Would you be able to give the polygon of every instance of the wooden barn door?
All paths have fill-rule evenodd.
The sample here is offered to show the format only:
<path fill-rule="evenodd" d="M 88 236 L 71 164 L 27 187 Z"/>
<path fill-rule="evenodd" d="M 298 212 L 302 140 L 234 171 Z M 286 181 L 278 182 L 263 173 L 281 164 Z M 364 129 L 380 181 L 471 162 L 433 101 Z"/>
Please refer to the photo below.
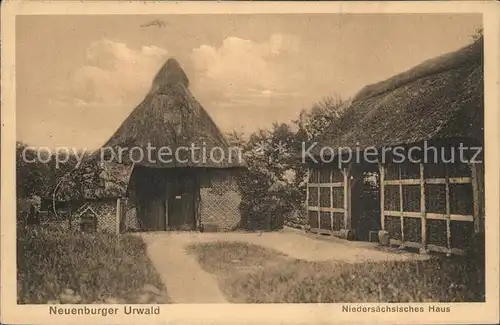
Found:
<path fill-rule="evenodd" d="M 166 230 L 166 225 L 165 218 L 166 214 L 165 199 L 165 181 L 161 170 L 150 169 L 137 167 L 136 168 L 133 180 L 133 185 L 135 188 L 135 196 L 137 203 L 137 209 L 136 211 L 140 229 L 144 231 L 159 231 Z"/>
<path fill-rule="evenodd" d="M 194 230 L 196 225 L 195 220 L 196 185 L 196 180 L 194 176 L 187 173 L 179 173 L 172 181 L 170 188 L 170 192 L 168 196 L 168 228 L 172 230 Z"/>
<path fill-rule="evenodd" d="M 147 231 L 160 231 L 166 229 L 165 216 L 166 211 L 163 197 L 158 195 L 145 198 L 140 198 L 137 211 L 137 216 L 140 221 L 141 225 L 141 229 Z"/>
<path fill-rule="evenodd" d="M 153 217 L 152 219 L 154 223 L 152 226 L 155 230 L 166 230 L 166 225 L 165 221 L 166 221 L 165 215 L 166 213 L 164 201 L 164 197 L 162 196 L 157 196 L 159 197 L 152 198 L 151 210 L 152 208 L 151 214 Z"/>

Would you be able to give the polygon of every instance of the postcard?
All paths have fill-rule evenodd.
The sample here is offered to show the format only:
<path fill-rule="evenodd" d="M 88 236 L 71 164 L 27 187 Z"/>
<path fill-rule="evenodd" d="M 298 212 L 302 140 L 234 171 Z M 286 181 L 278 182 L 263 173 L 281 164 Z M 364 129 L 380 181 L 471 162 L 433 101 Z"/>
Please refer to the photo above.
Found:
<path fill-rule="evenodd" d="M 371 323 L 404 324 L 496 323 L 499 316 L 499 122 L 499 6 L 492 2 L 175 2 L 9 1 L 2 4 L 1 115 L 1 319 L 5 324 L 300 324 Z"/>

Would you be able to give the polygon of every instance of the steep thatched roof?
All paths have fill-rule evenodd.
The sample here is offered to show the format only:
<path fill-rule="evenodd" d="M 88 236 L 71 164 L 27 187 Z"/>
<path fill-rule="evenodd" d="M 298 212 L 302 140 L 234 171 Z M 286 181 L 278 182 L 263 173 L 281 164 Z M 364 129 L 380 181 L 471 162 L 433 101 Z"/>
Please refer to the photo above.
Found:
<path fill-rule="evenodd" d="M 432 140 L 456 138 L 467 138 L 482 143 L 484 122 L 483 85 L 483 41 L 480 39 L 474 43 L 459 50 L 427 61 L 407 71 L 382 82 L 367 86 L 359 92 L 343 116 L 319 141 L 314 153 L 318 154 L 322 145 L 337 148 L 360 146 L 360 148 L 402 145 L 416 143 L 426 140 Z"/>
<path fill-rule="evenodd" d="M 161 68 L 155 77 L 150 90 L 143 101 L 128 117 L 103 147 L 86 157 L 79 169 L 72 172 L 61 179 L 56 192 L 56 200 L 73 200 L 118 197 L 127 195 L 127 190 L 134 165 L 162 168 L 183 167 L 212 167 L 217 168 L 240 167 L 245 163 L 238 161 L 237 152 L 229 159 L 229 145 L 224 137 L 209 115 L 189 91 L 189 80 L 176 60 L 170 58 Z M 178 147 L 191 147 L 191 144 L 199 148 L 193 162 L 190 152 L 181 151 L 180 162 L 174 155 Z M 163 156 L 164 160 L 171 158 L 171 162 L 163 162 L 158 159 L 158 150 L 163 147 L 168 147 L 173 154 L 169 157 Z M 214 153 L 215 161 L 208 156 L 203 160 L 201 148 L 209 155 L 211 148 L 221 148 Z M 224 150 L 225 158 L 219 162 L 220 149 Z M 51 197 L 55 188 L 51 188 L 45 195 Z M 113 148 L 115 157 L 108 156 Z M 119 151 L 124 150 L 120 161 Z M 152 160 L 147 156 L 150 149 Z"/>
<path fill-rule="evenodd" d="M 188 79 L 177 61 L 170 58 L 159 71 L 153 81 L 150 91 L 142 101 L 122 124 L 103 148 L 114 148 L 115 153 L 120 148 L 129 148 L 122 157 L 124 163 L 131 162 L 130 156 L 131 154 L 135 163 L 140 166 L 165 168 L 178 167 L 214 167 L 218 168 L 237 167 L 241 164 L 234 156 L 229 159 L 229 145 L 219 129 L 209 115 L 188 89 L 189 85 Z M 193 160 L 191 153 L 180 149 L 178 159 L 174 156 L 176 151 L 180 147 L 192 147 L 205 148 L 205 155 L 206 159 L 202 159 L 202 149 L 198 150 Z M 166 146 L 163 152 L 171 155 L 163 157 L 163 161 L 157 160 L 159 149 Z M 148 146 L 155 149 L 151 149 L 153 159 L 147 159 Z M 213 151 L 215 159 L 210 159 L 210 153 L 213 148 L 220 148 Z M 222 149 L 225 158 L 219 162 Z M 134 147 L 141 149 L 129 150 Z M 141 160 L 141 150 L 144 155 Z"/>

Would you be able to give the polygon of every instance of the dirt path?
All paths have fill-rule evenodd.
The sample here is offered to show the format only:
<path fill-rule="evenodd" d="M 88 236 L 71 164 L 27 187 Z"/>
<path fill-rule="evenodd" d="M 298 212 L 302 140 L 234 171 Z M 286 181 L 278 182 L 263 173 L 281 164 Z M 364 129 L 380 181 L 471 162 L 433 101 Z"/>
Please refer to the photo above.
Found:
<path fill-rule="evenodd" d="M 378 249 L 375 243 L 349 241 L 331 237 L 320 237 L 310 234 L 305 234 L 293 229 L 288 228 L 282 232 L 254 233 L 191 233 L 177 234 L 182 237 L 188 242 L 237 241 L 250 243 L 262 246 L 279 251 L 293 258 L 311 261 L 323 261 L 330 260 L 354 263 L 392 261 L 421 260 L 429 258 L 423 255 L 402 251 L 393 250 L 391 251 Z"/>
<path fill-rule="evenodd" d="M 193 257 L 187 254 L 184 249 L 187 243 L 181 236 L 177 236 L 173 233 L 145 233 L 140 235 L 144 240 L 148 247 L 147 251 L 148 255 L 159 274 L 167 290 L 168 295 L 174 303 L 227 303 L 227 301 L 219 289 L 217 281 L 214 276 L 204 271 Z"/>
<path fill-rule="evenodd" d="M 311 261 L 339 261 L 351 263 L 420 260 L 429 258 L 427 256 L 406 252 L 384 251 L 376 248 L 376 244 L 363 242 L 353 242 L 334 238 L 320 239 L 314 235 L 304 234 L 292 229 L 287 229 L 282 232 L 258 233 L 224 233 L 166 232 L 144 233 L 140 234 L 148 246 L 148 254 L 166 287 L 169 296 L 175 303 L 223 303 L 227 302 L 219 288 L 216 278 L 202 269 L 194 257 L 188 254 L 185 249 L 189 244 L 219 241 L 234 241 L 250 243 L 277 250 L 293 258 Z"/>

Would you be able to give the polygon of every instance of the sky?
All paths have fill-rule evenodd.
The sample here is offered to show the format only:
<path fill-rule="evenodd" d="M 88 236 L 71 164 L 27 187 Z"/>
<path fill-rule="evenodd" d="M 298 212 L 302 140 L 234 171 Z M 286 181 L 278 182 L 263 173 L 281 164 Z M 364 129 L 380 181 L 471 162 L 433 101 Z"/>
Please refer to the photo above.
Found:
<path fill-rule="evenodd" d="M 102 145 L 141 101 L 150 88 L 153 77 L 167 59 L 173 57 L 179 62 L 189 78 L 191 91 L 224 132 L 236 130 L 248 133 L 270 126 L 273 122 L 288 122 L 296 118 L 301 110 L 328 96 L 352 97 L 364 86 L 386 79 L 431 58 L 457 49 L 471 42 L 471 36 L 481 25 L 481 15 L 407 14 L 293 14 L 271 15 L 210 15 L 63 16 L 18 16 L 16 22 L 16 115 L 17 139 L 33 146 L 64 147 L 95 149 Z M 158 20 L 162 24 L 149 24 Z"/>

